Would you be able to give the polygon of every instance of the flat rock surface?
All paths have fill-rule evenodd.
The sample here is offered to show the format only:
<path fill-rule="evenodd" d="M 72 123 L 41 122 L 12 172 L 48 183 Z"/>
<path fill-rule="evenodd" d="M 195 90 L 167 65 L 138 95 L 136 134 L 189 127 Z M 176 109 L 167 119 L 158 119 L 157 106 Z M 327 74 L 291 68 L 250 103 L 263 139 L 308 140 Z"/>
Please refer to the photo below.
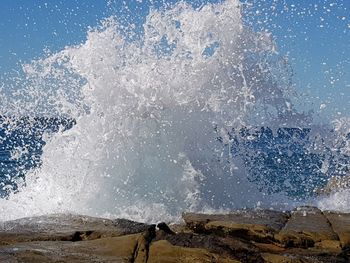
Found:
<path fill-rule="evenodd" d="M 219 262 L 226 263 L 239 263 L 240 261 L 217 254 L 211 253 L 206 249 L 200 248 L 191 248 L 171 245 L 168 241 L 162 240 L 153 243 L 150 248 L 150 252 L 149 257 L 147 262 L 152 263 L 162 263 L 166 262 L 183 263 L 187 262 L 208 263 L 216 263 L 214 262 L 221 263 Z"/>
<path fill-rule="evenodd" d="M 280 232 L 276 235 L 276 239 L 284 246 L 288 246 L 307 247 L 314 246 L 315 243 L 320 242 L 324 240 L 339 240 L 338 236 L 333 230 L 330 223 L 325 215 L 318 208 L 312 207 L 300 207 L 292 211 L 290 218 Z"/>
<path fill-rule="evenodd" d="M 6 246 L 0 247 L 0 262 L 27 262 L 31 263 L 52 262 L 70 262 L 74 263 L 79 262 L 130 262 L 134 256 L 134 250 L 138 237 L 137 235 L 128 235 L 126 236 L 107 238 L 103 238 L 94 240 L 77 242 L 61 241 L 45 241 L 25 242 L 10 246 Z"/>
<path fill-rule="evenodd" d="M 323 262 L 327 263 L 338 262 L 350 262 L 349 244 L 350 222 L 350 215 L 332 212 L 323 212 L 314 207 L 300 207 L 291 212 L 282 212 L 266 210 L 242 210 L 223 215 L 217 214 L 213 215 L 186 213 L 184 217 L 185 224 L 173 226 L 161 223 L 156 226 L 120 219 L 112 220 L 78 215 L 60 214 L 28 218 L 0 223 L 0 262 L 12 263 L 23 262 L 35 263 L 50 262 L 127 262 L 135 263 L 164 262 L 207 262 L 228 263 L 247 262 L 258 263 L 269 262 L 273 263 L 282 262 Z"/>
<path fill-rule="evenodd" d="M 185 213 L 183 216 L 184 220 L 189 227 L 193 229 L 200 228 L 206 224 L 210 222 L 215 221 L 228 222 L 243 225 L 261 225 L 269 227 L 275 231 L 279 231 L 283 227 L 287 221 L 289 217 L 289 213 L 279 212 L 281 211 L 265 210 L 240 210 L 227 214 L 215 214 L 211 215 L 209 214 L 205 214 Z"/>
<path fill-rule="evenodd" d="M 259 242 L 267 242 L 269 243 L 274 241 L 274 234 L 280 231 L 280 230 L 286 223 L 289 218 L 289 213 L 269 210 L 257 210 L 241 210 L 233 212 L 229 214 L 216 214 L 214 215 L 189 213 L 182 215 L 188 227 L 197 233 L 202 233 L 213 234 L 223 236 L 231 236 L 244 238 Z"/>
<path fill-rule="evenodd" d="M 329 221 L 334 231 L 338 236 L 342 246 L 345 247 L 350 247 L 350 214 L 339 213 L 331 212 L 324 212 L 325 215 Z"/>
<path fill-rule="evenodd" d="M 101 237 L 110 237 L 136 233 L 141 232 L 147 229 L 147 224 L 139 223 L 124 219 L 108 220 L 110 219 L 96 218 L 87 216 L 68 214 L 54 214 L 52 215 L 26 218 L 0 223 L 0 244 L 11 244 L 19 242 L 38 241 L 54 241 L 58 240 L 63 241 L 75 241 L 91 239 L 95 239 Z"/>

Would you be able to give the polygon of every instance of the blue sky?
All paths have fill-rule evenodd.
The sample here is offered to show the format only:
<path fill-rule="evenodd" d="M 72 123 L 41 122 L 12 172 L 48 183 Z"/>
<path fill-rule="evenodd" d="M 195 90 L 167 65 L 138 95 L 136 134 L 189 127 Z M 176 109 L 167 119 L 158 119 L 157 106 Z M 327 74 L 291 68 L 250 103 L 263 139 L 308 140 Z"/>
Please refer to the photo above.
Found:
<path fill-rule="evenodd" d="M 301 93 L 309 107 L 318 110 L 323 103 L 326 107 L 320 113 L 331 117 L 335 115 L 349 116 L 350 108 L 350 0 L 272 0 L 268 1 L 258 0 L 241 0 L 249 6 L 246 17 L 247 22 L 257 30 L 267 30 L 272 32 L 279 48 L 280 54 L 287 56 L 293 67 L 297 89 Z M 87 28 L 97 25 L 102 18 L 112 15 L 122 17 L 127 21 L 132 21 L 139 25 L 151 6 L 159 7 L 164 4 L 173 4 L 176 0 L 125 0 L 126 5 L 120 0 L 110 1 L 82 0 L 1 0 L 0 5 L 0 77 L 17 70 L 19 64 L 43 56 L 45 50 L 58 51 L 69 45 L 78 44 L 85 40 Z M 195 0 L 190 2 L 198 6 L 206 2 L 220 2 L 220 0 Z"/>

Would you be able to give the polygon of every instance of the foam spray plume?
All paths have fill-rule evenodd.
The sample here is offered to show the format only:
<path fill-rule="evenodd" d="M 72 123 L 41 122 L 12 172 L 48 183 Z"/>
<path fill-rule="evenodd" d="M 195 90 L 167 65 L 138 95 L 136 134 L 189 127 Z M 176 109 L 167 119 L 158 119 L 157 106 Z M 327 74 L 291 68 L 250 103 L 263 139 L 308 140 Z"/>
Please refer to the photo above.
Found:
<path fill-rule="evenodd" d="M 287 123 L 292 126 L 304 118 L 293 109 L 288 74 L 275 52 L 276 48 L 270 34 L 254 31 L 242 22 L 242 7 L 239 1 L 232 0 L 217 4 L 207 4 L 198 9 L 183 2 L 165 10 L 151 10 L 144 23 L 142 36 L 130 41 L 114 16 L 102 20 L 99 26 L 88 31 L 86 41 L 80 45 L 70 47 L 24 66 L 26 85 L 16 98 L 16 105 L 25 97 L 31 97 L 31 102 L 21 103 L 21 108 L 11 107 L 14 103 L 8 102 L 7 109 L 14 109 L 17 114 L 48 115 L 66 116 L 75 119 L 76 124 L 70 129 L 46 136 L 40 166 L 27 171 L 24 182 L 18 181 L 19 190 L 0 200 L 1 220 L 48 213 L 69 212 L 102 216 L 123 217 L 144 221 L 163 219 L 176 220 L 183 211 L 202 211 L 248 207 L 264 204 L 268 207 L 293 201 L 281 192 L 267 195 L 248 179 L 241 159 L 231 157 L 229 130 L 252 126 L 269 126 L 279 123 Z"/>

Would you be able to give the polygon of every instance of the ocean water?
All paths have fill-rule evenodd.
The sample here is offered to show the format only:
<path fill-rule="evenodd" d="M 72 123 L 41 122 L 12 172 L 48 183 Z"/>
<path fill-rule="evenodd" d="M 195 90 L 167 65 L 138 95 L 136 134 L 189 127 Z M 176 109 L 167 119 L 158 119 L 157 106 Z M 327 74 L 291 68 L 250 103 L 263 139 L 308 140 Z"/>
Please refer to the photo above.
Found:
<path fill-rule="evenodd" d="M 70 212 L 109 217 L 124 217 L 141 221 L 178 220 L 183 211 L 214 212 L 249 207 L 288 209 L 299 204 L 312 204 L 344 211 L 349 209 L 350 195 L 347 190 L 338 191 L 327 197 L 318 196 L 317 190 L 325 186 L 331 177 L 349 175 L 350 159 L 350 120 L 346 117 L 335 119 L 329 123 L 314 123 L 312 114 L 298 109 L 291 73 L 285 60 L 276 51 L 276 45 L 271 34 L 256 31 L 244 24 L 240 1 L 231 0 L 195 8 L 189 4 L 181 2 L 165 9 L 152 9 L 144 22 L 142 34 L 133 38 L 114 16 L 103 19 L 98 27 L 88 30 L 86 41 L 76 46 L 69 46 L 57 53 L 49 53 L 44 57 L 23 65 L 23 72 L 14 78 L 9 92 L 0 93 L 1 102 L 0 143 L 0 221 L 27 216 L 60 212 Z"/>
<path fill-rule="evenodd" d="M 60 130 L 66 130 L 70 128 L 74 125 L 74 121 L 69 119 L 40 117 L 30 117 L 0 117 L 0 195 L 2 198 L 6 198 L 8 194 L 17 190 L 17 182 L 21 180 L 25 180 L 25 175 L 29 170 L 37 168 L 41 165 L 41 161 L 42 149 L 45 144 L 43 136 L 46 133 L 51 134 L 56 133 Z"/>

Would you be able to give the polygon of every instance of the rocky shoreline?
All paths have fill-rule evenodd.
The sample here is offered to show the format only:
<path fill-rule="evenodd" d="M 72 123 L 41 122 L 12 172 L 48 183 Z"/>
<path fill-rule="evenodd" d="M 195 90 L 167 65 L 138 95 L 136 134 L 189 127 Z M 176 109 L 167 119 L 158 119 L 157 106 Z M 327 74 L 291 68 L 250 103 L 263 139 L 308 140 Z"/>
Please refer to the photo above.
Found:
<path fill-rule="evenodd" d="M 227 214 L 201 214 L 187 213 L 183 214 L 184 224 L 170 225 L 163 223 L 155 225 L 145 224 L 123 219 L 112 220 L 71 214 L 58 214 L 14 220 L 0 223 L 0 262 L 36 262 L 140 262 L 144 263 L 161 262 L 272 262 L 301 262 L 350 262 L 350 214 L 325 211 L 321 211 L 317 208 L 304 206 L 289 212 L 284 212 L 268 210 L 240 210 Z"/>

